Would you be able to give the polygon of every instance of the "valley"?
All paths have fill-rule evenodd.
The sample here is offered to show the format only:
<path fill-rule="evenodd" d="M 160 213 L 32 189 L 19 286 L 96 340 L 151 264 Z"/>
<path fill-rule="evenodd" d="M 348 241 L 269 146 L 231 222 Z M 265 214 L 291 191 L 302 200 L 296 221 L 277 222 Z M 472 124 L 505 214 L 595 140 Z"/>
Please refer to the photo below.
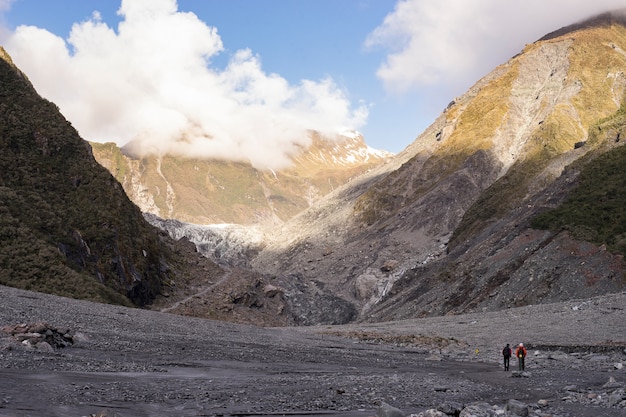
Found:
<path fill-rule="evenodd" d="M 352 321 L 380 321 L 505 309 L 519 306 L 581 298 L 622 291 L 625 283 L 622 207 L 616 173 L 623 169 L 624 157 L 622 135 L 626 134 L 623 102 L 625 57 L 617 43 L 626 39 L 622 19 L 607 15 L 582 30 L 576 26 L 528 45 L 522 52 L 490 72 L 450 105 L 407 149 L 329 192 L 292 217 L 269 227 L 256 226 L 247 230 L 254 240 L 247 240 L 244 228 L 233 226 L 220 231 L 167 219 L 150 218 L 174 238 L 185 236 L 213 261 L 254 269 L 280 288 L 294 316 L 311 315 L 305 322 L 322 324 L 313 303 L 291 302 L 295 293 L 301 298 L 337 297 L 353 306 L 355 311 L 329 320 L 331 324 Z M 578 189 L 577 201 L 587 200 L 581 207 L 606 204 L 593 213 L 578 213 L 574 224 L 568 224 L 569 213 L 551 223 L 535 221 L 561 208 Z M 591 66 L 576 52 L 591 45 L 611 67 Z M 594 219 L 603 217 L 615 226 L 610 237 Z M 581 107 L 582 103 L 595 103 L 591 108 Z M 596 94 L 601 84 L 606 94 Z"/>
<path fill-rule="evenodd" d="M 41 97 L 3 48 L 0 52 L 0 309 L 0 416 L 240 416 L 271 415 L 421 417 L 518 415 L 536 417 L 623 416 L 626 411 L 626 182 L 622 179 L 626 164 L 626 14 L 607 13 L 546 35 L 494 69 L 448 105 L 429 127 L 397 156 L 370 148 L 356 131 L 330 138 L 311 130 L 290 157 L 292 165 L 281 170 L 263 170 L 246 161 L 140 154 L 137 143 L 125 147 L 85 142 L 55 104 Z M 503 344 L 521 342 L 528 347 L 527 370 L 505 372 L 500 363 Z"/>

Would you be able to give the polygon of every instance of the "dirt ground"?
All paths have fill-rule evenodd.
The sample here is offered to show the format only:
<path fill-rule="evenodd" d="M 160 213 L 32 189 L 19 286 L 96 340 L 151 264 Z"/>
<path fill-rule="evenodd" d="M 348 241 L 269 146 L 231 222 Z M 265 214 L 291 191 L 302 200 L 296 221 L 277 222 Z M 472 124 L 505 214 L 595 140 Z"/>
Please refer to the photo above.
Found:
<path fill-rule="evenodd" d="M 298 328 L 264 328 L 177 316 L 172 314 L 89 303 L 0 286 L 0 326 L 44 322 L 73 334 L 73 345 L 51 351 L 29 347 L 6 335 L 0 338 L 0 416 L 238 416 L 281 415 L 333 416 L 374 416 L 383 402 L 410 414 L 443 404 L 467 404 L 481 400 L 499 406 L 514 398 L 532 406 L 536 415 L 575 416 L 625 416 L 626 407 L 601 401 L 609 380 L 624 388 L 626 371 L 617 365 L 626 362 L 626 293 L 590 300 L 529 307 L 501 312 L 411 320 L 381 324 L 360 324 Z M 500 363 L 500 350 L 505 342 L 516 344 L 522 340 L 529 347 L 526 374 L 513 377 L 513 372 L 505 372 Z M 535 406 L 542 399 L 542 410 Z M 518 365 L 512 360 L 511 371 Z"/>

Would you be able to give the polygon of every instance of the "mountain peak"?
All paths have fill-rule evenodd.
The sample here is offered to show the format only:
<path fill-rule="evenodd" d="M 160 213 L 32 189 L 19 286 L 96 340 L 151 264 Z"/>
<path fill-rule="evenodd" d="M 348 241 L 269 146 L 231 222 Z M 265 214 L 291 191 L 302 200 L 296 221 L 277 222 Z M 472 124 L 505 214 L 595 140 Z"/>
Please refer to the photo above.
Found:
<path fill-rule="evenodd" d="M 338 167 L 353 167 L 365 165 L 377 165 L 384 162 L 393 156 L 393 153 L 387 151 L 374 149 L 370 147 L 366 144 L 363 136 L 357 132 L 354 131 L 350 132 L 346 132 L 333 138 L 323 136 L 316 132 L 311 132 L 311 144 L 307 147 L 301 148 L 301 152 L 292 158 L 293 164 L 292 168 L 301 171 L 300 165 L 310 169 L 314 165 L 318 165 L 320 169 L 328 169 L 332 170 Z"/>
<path fill-rule="evenodd" d="M 624 8 L 606 12 L 581 21 L 577 23 L 566 26 L 547 34 L 538 40 L 543 41 L 552 39 L 577 31 L 597 27 L 605 27 L 613 25 L 617 25 L 626 26 L 626 8 Z"/>
<path fill-rule="evenodd" d="M 287 168 L 275 171 L 254 169 L 249 163 L 218 160 L 185 158 L 171 155 L 136 157 L 130 156 L 113 144 L 92 144 L 94 156 L 104 166 L 121 182 L 128 195 L 142 210 L 167 219 L 175 219 L 198 224 L 234 223 L 239 224 L 275 224 L 287 221 L 325 195 L 362 173 L 387 161 L 393 155 L 388 152 L 375 150 L 366 145 L 362 135 L 355 132 L 330 138 L 313 131 L 308 146 L 299 148 L 299 153 L 292 157 L 292 164 Z"/>

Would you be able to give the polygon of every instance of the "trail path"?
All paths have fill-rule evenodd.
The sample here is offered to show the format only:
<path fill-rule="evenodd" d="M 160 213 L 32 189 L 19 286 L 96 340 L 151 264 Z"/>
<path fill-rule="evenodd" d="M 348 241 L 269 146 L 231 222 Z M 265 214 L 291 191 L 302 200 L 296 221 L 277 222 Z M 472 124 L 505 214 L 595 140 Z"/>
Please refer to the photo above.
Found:
<path fill-rule="evenodd" d="M 217 282 L 211 282 L 206 286 L 202 288 L 197 292 L 188 296 L 181 300 L 177 301 L 168 307 L 162 308 L 158 311 L 165 313 L 170 312 L 174 310 L 181 305 L 196 297 L 200 297 L 204 295 L 209 291 L 220 285 L 231 278 L 233 272 L 229 271 L 227 273 L 223 274 Z"/>

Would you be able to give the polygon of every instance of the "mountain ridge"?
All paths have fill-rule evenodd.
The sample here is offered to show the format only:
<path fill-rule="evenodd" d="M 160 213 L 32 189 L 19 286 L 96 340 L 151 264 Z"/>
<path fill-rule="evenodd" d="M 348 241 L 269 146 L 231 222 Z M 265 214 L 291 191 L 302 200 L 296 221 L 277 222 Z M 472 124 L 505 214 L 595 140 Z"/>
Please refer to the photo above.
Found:
<path fill-rule="evenodd" d="M 235 161 L 184 158 L 173 155 L 148 155 L 137 159 L 112 143 L 104 144 L 92 143 L 94 154 L 99 163 L 107 168 L 120 182 L 131 199 L 144 211 L 166 219 L 174 219 L 199 224 L 232 223 L 245 225 L 258 224 L 274 225 L 283 223 L 333 189 L 390 158 L 391 154 L 368 147 L 360 134 L 350 133 L 334 138 L 323 137 L 316 132 L 310 132 L 310 144 L 292 157 L 292 166 L 279 170 L 258 170 L 248 163 Z"/>

